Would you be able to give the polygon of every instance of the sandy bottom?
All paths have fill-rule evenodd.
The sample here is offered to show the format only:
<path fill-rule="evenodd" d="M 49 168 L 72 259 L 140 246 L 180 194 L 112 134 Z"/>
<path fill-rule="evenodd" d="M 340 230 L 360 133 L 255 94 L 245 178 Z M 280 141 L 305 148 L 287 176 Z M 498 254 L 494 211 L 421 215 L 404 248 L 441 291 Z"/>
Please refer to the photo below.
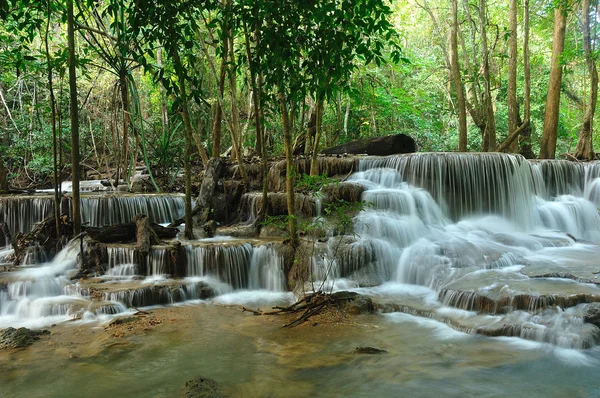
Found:
<path fill-rule="evenodd" d="M 384 396 L 530 396 L 534 395 L 584 397 L 600 392 L 596 369 L 600 364 L 600 352 L 560 351 L 550 347 L 517 339 L 496 339 L 468 335 L 454 331 L 444 324 L 403 314 L 355 316 L 328 311 L 295 328 L 287 329 L 281 327 L 293 319 L 288 316 L 257 316 L 242 311 L 240 307 L 201 303 L 153 309 L 116 324 L 70 322 L 50 327 L 51 334 L 26 349 L 0 351 L 0 397 L 61 397 L 74 396 L 97 397 L 179 397 L 186 380 L 199 376 L 214 378 L 221 386 L 223 391 L 231 397 Z M 369 346 L 388 350 L 384 355 L 357 354 L 354 349 L 359 346 Z"/>

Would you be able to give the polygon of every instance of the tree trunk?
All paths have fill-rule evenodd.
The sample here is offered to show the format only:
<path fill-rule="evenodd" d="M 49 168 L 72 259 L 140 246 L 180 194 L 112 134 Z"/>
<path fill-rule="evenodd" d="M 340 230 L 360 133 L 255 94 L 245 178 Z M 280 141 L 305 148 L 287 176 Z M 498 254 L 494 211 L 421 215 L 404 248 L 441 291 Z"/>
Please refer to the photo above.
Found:
<path fill-rule="evenodd" d="M 207 164 L 197 200 L 196 201 L 196 207 L 200 209 L 196 213 L 195 226 L 203 226 L 209 219 L 209 217 L 213 208 L 213 200 L 218 182 L 220 180 L 224 166 L 224 164 L 221 158 L 212 158 Z"/>
<path fill-rule="evenodd" d="M 496 148 L 496 129 L 491 90 L 489 59 L 489 51 L 487 41 L 487 27 L 486 4 L 486 0 L 479 0 L 479 18 L 482 48 L 483 72 L 485 99 L 485 111 L 486 127 L 482 144 L 482 150 L 485 152 Z"/>
<path fill-rule="evenodd" d="M 256 149 L 261 159 L 263 189 L 261 207 L 258 214 L 256 227 L 265 219 L 268 203 L 268 169 L 266 151 L 266 147 L 264 144 L 264 128 L 262 116 L 263 113 L 262 108 L 263 95 L 262 90 L 262 77 L 257 72 L 257 63 L 260 59 L 258 54 L 254 57 L 251 50 L 250 41 L 250 37 L 245 19 L 243 22 L 245 42 L 250 74 L 250 84 L 251 86 L 255 118 L 256 140 L 257 144 Z M 257 46 L 260 39 L 260 32 L 258 28 L 254 32 L 254 39 Z"/>
<path fill-rule="evenodd" d="M 264 102 L 264 78 L 262 72 L 259 72 L 257 77 L 258 81 L 258 95 L 260 103 L 259 115 L 260 125 L 260 132 L 262 139 L 262 167 L 263 173 L 262 202 L 261 209 L 258 215 L 258 219 L 260 220 L 265 218 L 268 212 L 268 165 L 266 132 L 265 127 Z M 260 40 L 260 33 L 256 33 L 257 40 Z"/>
<path fill-rule="evenodd" d="M 227 34 L 228 30 L 225 22 L 221 25 L 222 33 L 222 39 L 221 37 L 222 49 L 221 64 L 220 66 L 218 88 L 220 98 L 223 98 L 225 89 L 225 80 L 227 71 L 228 53 L 228 39 Z M 213 128 L 213 133 L 212 158 L 220 158 L 221 154 L 221 134 L 223 113 L 221 101 L 217 101 L 216 107 L 216 111 Z M 226 2 L 222 2 L 224 8 Z"/>
<path fill-rule="evenodd" d="M 53 79 L 53 68 L 50 57 L 49 42 L 48 38 L 50 25 L 51 13 L 50 7 L 51 5 L 50 0 L 47 0 L 47 21 L 45 35 L 45 46 L 48 74 L 48 85 L 50 98 L 51 116 L 51 122 L 53 146 L 53 174 L 54 196 L 54 216 L 56 228 L 56 236 L 59 241 L 61 236 L 60 221 L 60 202 L 58 168 L 58 159 L 56 117 L 56 102 L 54 94 Z M 0 181 L 1 179 L 2 170 L 0 170 Z M 0 168 L 2 168 L 2 162 L 0 162 Z"/>
<path fill-rule="evenodd" d="M 149 219 L 146 215 L 142 214 L 134 216 L 134 220 L 136 227 L 136 240 L 137 242 L 136 247 L 137 251 L 145 256 L 149 254 L 152 245 L 158 244 L 159 240 L 157 234 L 153 229 Z"/>
<path fill-rule="evenodd" d="M 348 99 L 348 101 L 346 105 L 346 111 L 345 109 L 344 119 L 343 130 L 346 137 L 348 137 L 348 124 L 350 115 L 351 103 L 350 99 Z"/>
<path fill-rule="evenodd" d="M 598 88 L 598 75 L 596 66 L 592 51 L 590 32 L 590 0 L 582 0 L 582 7 L 583 44 L 588 70 L 590 77 L 590 99 L 587 105 L 582 126 L 579 134 L 578 141 L 575 152 L 575 157 L 579 159 L 590 160 L 594 159 L 594 153 L 592 143 L 593 119 L 597 102 Z"/>
<path fill-rule="evenodd" d="M 523 0 L 523 46 L 524 98 L 524 118 L 523 123 L 527 123 L 527 128 L 521 132 L 519 139 L 520 154 L 529 159 L 535 158 L 535 154 L 533 152 L 531 142 L 531 122 L 530 118 L 531 108 L 531 93 L 530 55 L 529 50 L 529 0 Z"/>
<path fill-rule="evenodd" d="M 8 182 L 6 169 L 4 164 L 4 160 L 5 156 L 2 156 L 0 160 L 0 192 L 4 193 L 8 192 L 9 187 L 8 186 Z"/>
<path fill-rule="evenodd" d="M 73 0 L 67 0 L 68 49 L 69 55 L 68 60 L 70 95 L 71 141 L 72 187 L 72 209 L 73 231 L 74 235 L 78 235 L 81 231 L 80 196 L 79 188 L 80 174 L 79 132 L 77 90 L 75 50 L 74 23 Z"/>
<path fill-rule="evenodd" d="M 9 187 L 8 180 L 8 174 L 6 169 L 5 160 L 7 158 L 4 152 L 5 149 L 8 145 L 8 141 L 5 136 L 6 132 L 8 131 L 7 124 L 8 115 L 2 118 L 2 127 L 5 134 L 0 135 L 0 148 L 2 151 L 0 158 L 0 191 L 8 191 Z M 4 82 L 0 80 L 0 97 L 4 98 Z M 2 68 L 0 65 L 0 73 L 2 73 Z"/>
<path fill-rule="evenodd" d="M 551 159 L 555 158 L 557 135 L 558 121 L 560 106 L 560 88 L 562 80 L 562 67 L 560 60 L 564 47 L 566 24 L 566 9 L 559 5 L 554 11 L 554 28 L 551 63 L 549 83 L 545 108 L 543 132 L 541 141 L 539 159 Z"/>
<path fill-rule="evenodd" d="M 518 129 L 517 100 L 517 41 L 518 37 L 517 28 L 517 0 L 509 0 L 509 24 L 510 28 L 509 47 L 508 74 L 508 88 L 507 95 L 508 117 L 508 136 L 510 136 Z M 509 152 L 516 153 L 518 149 L 518 140 L 514 139 L 508 146 L 507 149 Z"/>
<path fill-rule="evenodd" d="M 128 143 L 129 137 L 129 96 L 127 84 L 127 73 L 125 69 L 120 70 L 119 84 L 121 97 L 123 116 L 122 134 L 123 138 L 122 146 L 123 168 L 122 176 L 117 176 L 117 182 L 121 177 L 129 183 L 129 147 Z"/>
<path fill-rule="evenodd" d="M 165 88 L 161 85 L 160 91 L 161 95 L 161 117 L 163 128 L 163 134 L 168 134 L 169 129 L 167 104 L 166 97 Z M 160 68 L 164 67 L 163 66 L 162 53 L 163 50 L 160 46 L 157 50 L 157 63 Z"/>
<path fill-rule="evenodd" d="M 294 184 L 295 186 L 292 152 L 292 134 L 290 122 L 290 118 L 285 95 L 281 87 L 279 88 L 278 97 L 281 112 L 284 135 L 284 142 L 286 158 L 286 190 L 288 214 L 288 225 L 291 243 L 294 247 L 298 244 L 297 225 L 297 221 L 295 213 L 295 201 Z"/>
<path fill-rule="evenodd" d="M 185 77 L 183 74 L 183 68 L 180 57 L 176 49 L 172 53 L 173 60 L 176 66 L 174 70 L 178 71 L 179 91 L 179 95 L 181 103 L 181 110 L 184 123 L 185 141 L 184 167 L 185 185 L 185 198 L 184 202 L 185 222 L 185 235 L 187 239 L 194 239 L 193 228 L 191 197 L 192 196 L 191 173 L 191 164 L 190 160 L 192 144 L 192 126 L 189 113 L 185 83 Z"/>
<path fill-rule="evenodd" d="M 320 141 L 322 126 L 322 120 L 324 109 L 324 94 L 319 94 L 316 105 L 316 128 L 313 147 L 311 158 L 310 176 L 315 176 L 319 174 L 319 170 L 317 160 L 319 141 Z"/>
<path fill-rule="evenodd" d="M 235 54 L 234 51 L 233 31 L 230 31 L 230 49 L 229 53 L 230 57 L 230 64 L 231 70 L 229 71 L 231 103 L 231 132 L 233 147 L 237 157 L 238 167 L 243 183 L 246 184 L 247 180 L 247 175 L 243 159 L 243 152 L 242 141 L 240 131 L 239 112 L 237 104 L 237 90 Z"/>
<path fill-rule="evenodd" d="M 458 25 L 458 0 L 452 0 L 452 26 L 450 36 L 450 62 L 455 89 L 456 90 L 459 121 L 459 152 L 467 152 L 467 131 L 466 110 L 465 99 L 458 60 L 458 43 L 457 39 Z"/>

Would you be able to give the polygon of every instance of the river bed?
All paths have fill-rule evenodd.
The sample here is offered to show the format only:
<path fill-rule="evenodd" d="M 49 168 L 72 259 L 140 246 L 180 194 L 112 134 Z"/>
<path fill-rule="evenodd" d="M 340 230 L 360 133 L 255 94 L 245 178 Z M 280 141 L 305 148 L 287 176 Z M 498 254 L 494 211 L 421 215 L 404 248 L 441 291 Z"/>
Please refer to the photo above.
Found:
<path fill-rule="evenodd" d="M 383 315 L 359 315 L 340 322 L 310 322 L 293 329 L 281 329 L 285 319 L 275 316 L 254 316 L 234 306 L 198 303 L 150 310 L 156 325 L 143 324 L 121 334 L 110 327 L 96 323 L 66 323 L 50 328 L 52 335 L 24 350 L 0 350 L 0 395 L 6 397 L 60 397 L 82 395 L 88 397 L 124 396 L 131 397 L 179 397 L 185 381 L 201 375 L 215 379 L 229 396 L 264 397 L 348 396 L 356 397 L 439 396 L 470 396 L 491 397 L 512 396 L 583 397 L 600 396 L 600 382 L 596 373 L 600 362 L 600 350 L 596 348 L 584 351 L 559 348 L 551 345 L 512 338 L 488 338 L 458 332 L 437 321 L 398 313 Z M 370 346 L 388 350 L 384 355 L 356 354 L 357 346 Z"/>

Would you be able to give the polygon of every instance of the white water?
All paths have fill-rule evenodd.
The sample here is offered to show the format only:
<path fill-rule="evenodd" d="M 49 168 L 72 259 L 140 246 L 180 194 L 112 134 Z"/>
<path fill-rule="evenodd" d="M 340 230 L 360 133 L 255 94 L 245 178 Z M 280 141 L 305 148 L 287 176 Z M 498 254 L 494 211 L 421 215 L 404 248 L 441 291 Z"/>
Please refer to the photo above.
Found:
<path fill-rule="evenodd" d="M 600 220 L 597 209 L 600 204 L 600 166 L 554 161 L 531 163 L 518 156 L 499 154 L 418 154 L 360 160 L 360 170 L 349 179 L 366 187 L 362 199 L 374 205 L 354 217 L 356 237 L 332 238 L 322 245 L 312 264 L 313 281 L 303 289 L 354 290 L 373 296 L 378 302 L 396 305 L 401 311 L 427 317 L 436 322 L 468 334 L 509 325 L 511 335 L 563 348 L 584 348 L 595 344 L 599 331 L 593 326 L 582 322 L 588 304 L 578 302 L 554 304 L 556 297 L 584 295 L 589 298 L 600 297 L 600 289 L 593 284 L 553 278 L 529 279 L 534 276 L 571 274 L 574 279 L 593 279 L 600 256 Z M 262 303 L 289 299 L 282 257 L 272 245 L 260 245 L 219 238 L 184 243 L 185 263 L 181 265 L 184 279 L 172 280 L 167 250 L 158 246 L 152 250 L 142 271 L 135 266 L 133 249 L 125 247 L 109 247 L 107 266 L 100 278 L 109 283 L 123 285 L 104 295 L 105 299 L 128 305 L 174 304 L 182 301 L 203 299 L 203 287 L 212 289 L 220 303 Z M 90 306 L 89 294 L 68 279 L 75 266 L 75 248 L 66 248 L 51 263 L 15 272 L 5 290 L 0 289 L 0 325 L 48 323 L 66 319 Z M 180 198 L 123 196 L 110 199 L 92 198 L 85 205 L 88 219 L 95 224 L 112 223 L 138 212 L 151 213 L 156 219 L 172 217 Z M 250 194 L 245 197 L 251 221 L 258 196 Z M 85 319 L 91 319 L 90 310 L 84 313 Z M 105 311 L 122 311 L 124 307 Z"/>

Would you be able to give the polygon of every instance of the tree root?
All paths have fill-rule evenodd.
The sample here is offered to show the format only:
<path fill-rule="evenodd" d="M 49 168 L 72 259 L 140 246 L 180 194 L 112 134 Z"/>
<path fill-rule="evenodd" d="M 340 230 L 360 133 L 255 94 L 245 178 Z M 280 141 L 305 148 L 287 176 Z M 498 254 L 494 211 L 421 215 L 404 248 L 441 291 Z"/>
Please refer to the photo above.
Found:
<path fill-rule="evenodd" d="M 252 309 L 242 306 L 240 307 L 243 312 L 250 312 L 257 316 L 264 316 L 301 313 L 299 316 L 290 322 L 282 326 L 282 328 L 289 328 L 297 326 L 305 322 L 313 316 L 317 315 L 326 308 L 335 304 L 339 308 L 339 303 L 348 299 L 320 292 L 316 292 L 305 296 L 288 307 L 284 307 L 276 306 L 271 308 L 275 311 L 263 311 L 259 309 Z"/>

